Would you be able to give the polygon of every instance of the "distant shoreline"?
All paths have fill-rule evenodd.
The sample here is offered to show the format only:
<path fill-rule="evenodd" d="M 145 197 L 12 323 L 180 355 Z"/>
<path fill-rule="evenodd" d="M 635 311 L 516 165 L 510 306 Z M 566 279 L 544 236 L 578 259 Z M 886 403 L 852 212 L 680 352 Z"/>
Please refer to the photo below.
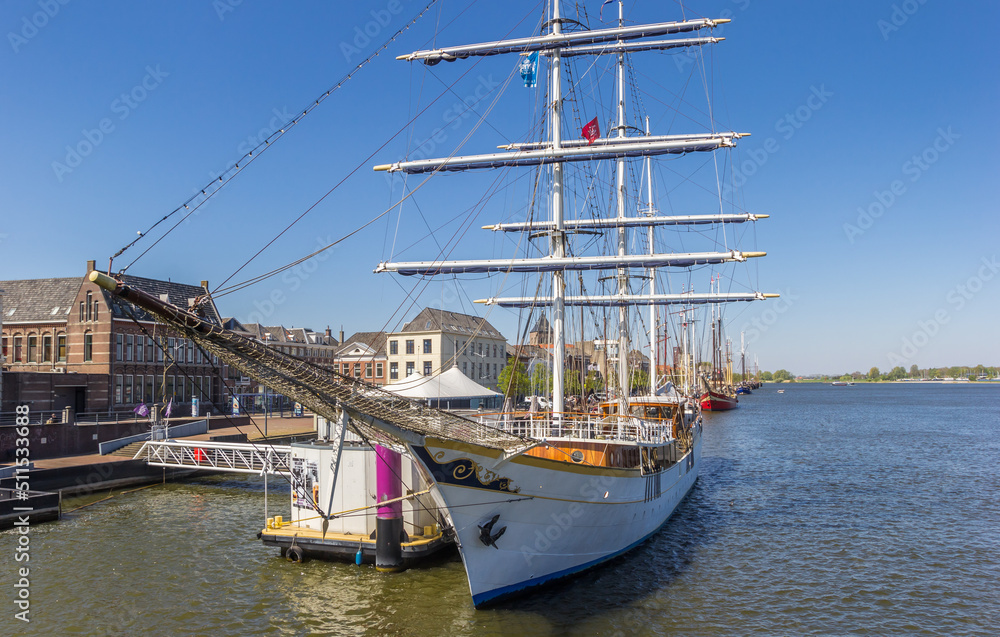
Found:
<path fill-rule="evenodd" d="M 883 380 L 876 381 L 863 379 L 849 381 L 810 379 L 797 379 L 789 381 L 762 381 L 766 384 L 787 384 L 796 383 L 831 384 L 834 382 L 848 382 L 856 384 L 893 384 L 916 385 L 934 384 L 955 385 L 969 385 L 1000 386 L 1000 380 L 980 381 L 958 380 Z"/>

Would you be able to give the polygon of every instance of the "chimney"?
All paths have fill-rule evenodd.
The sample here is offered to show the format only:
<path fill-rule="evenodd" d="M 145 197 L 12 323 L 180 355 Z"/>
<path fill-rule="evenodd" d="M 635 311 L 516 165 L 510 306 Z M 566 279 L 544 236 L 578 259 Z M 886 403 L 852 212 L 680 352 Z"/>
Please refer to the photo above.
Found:
<path fill-rule="evenodd" d="M 207 291 L 208 290 L 209 282 L 206 280 L 202 280 L 200 283 L 201 287 Z"/>
<path fill-rule="evenodd" d="M 332 334 L 329 324 L 326 328 L 325 332 L 325 336 L 329 338 L 332 338 Z"/>
<path fill-rule="evenodd" d="M 339 333 L 339 343 L 342 344 L 344 343 L 344 333 L 342 327 Z"/>
<path fill-rule="evenodd" d="M 96 261 L 94 260 L 88 260 L 87 263 L 87 274 L 94 271 L 96 268 Z"/>

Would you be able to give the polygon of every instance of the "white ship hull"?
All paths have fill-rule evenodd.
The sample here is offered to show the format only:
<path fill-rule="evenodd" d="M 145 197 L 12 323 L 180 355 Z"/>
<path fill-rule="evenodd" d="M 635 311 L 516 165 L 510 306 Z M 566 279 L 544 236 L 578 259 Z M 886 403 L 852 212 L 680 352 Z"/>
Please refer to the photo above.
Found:
<path fill-rule="evenodd" d="M 428 440 L 425 447 L 414 447 L 414 453 L 431 473 L 436 484 L 436 494 L 452 519 L 475 607 L 479 607 L 534 587 L 585 570 L 631 550 L 660 529 L 690 490 L 698 476 L 701 451 L 701 426 L 693 427 L 693 448 L 670 467 L 652 475 L 640 475 L 640 471 L 588 466 L 522 455 L 501 463 L 499 452 L 449 441 Z M 493 535 L 506 528 L 493 547 L 483 542 L 481 527 L 499 516 L 490 530 Z"/>

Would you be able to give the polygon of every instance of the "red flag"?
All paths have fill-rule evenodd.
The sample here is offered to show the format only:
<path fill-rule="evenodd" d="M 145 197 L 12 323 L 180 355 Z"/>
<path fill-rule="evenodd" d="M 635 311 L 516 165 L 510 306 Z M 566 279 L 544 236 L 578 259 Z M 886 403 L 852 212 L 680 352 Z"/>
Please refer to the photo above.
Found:
<path fill-rule="evenodd" d="M 600 137 L 600 131 L 597 117 L 596 117 L 585 125 L 582 130 L 582 136 L 588 141 L 588 145 L 592 144 L 596 139 Z"/>

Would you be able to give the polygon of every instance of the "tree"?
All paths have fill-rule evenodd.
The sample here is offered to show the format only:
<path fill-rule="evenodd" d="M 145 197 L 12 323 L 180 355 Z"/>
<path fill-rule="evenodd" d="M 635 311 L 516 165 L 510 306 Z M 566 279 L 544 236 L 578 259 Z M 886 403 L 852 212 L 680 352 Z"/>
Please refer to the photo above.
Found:
<path fill-rule="evenodd" d="M 761 372 L 760 377 L 761 381 L 772 381 L 773 377 L 772 373 L 768 371 Z"/>
<path fill-rule="evenodd" d="M 649 377 L 647 371 L 640 369 L 635 369 L 630 374 L 630 390 L 634 392 L 641 392 L 644 390 L 648 390 L 649 386 Z"/>
<path fill-rule="evenodd" d="M 918 365 L 914 364 L 912 365 L 911 365 L 909 374 L 911 378 L 916 378 L 920 376 Z"/>
<path fill-rule="evenodd" d="M 868 378 L 872 380 L 878 380 L 881 376 L 880 370 L 876 367 L 872 367 L 868 374 Z"/>
<path fill-rule="evenodd" d="M 523 396 L 528 392 L 530 385 L 530 381 L 528 376 L 526 367 L 523 362 L 519 361 L 515 363 L 510 363 L 501 370 L 498 376 L 498 388 L 507 395 L 517 399 Z"/>
<path fill-rule="evenodd" d="M 604 387 L 604 381 L 599 372 L 594 369 L 587 374 L 585 381 L 585 389 L 586 393 L 595 392 L 595 393 L 603 391 Z"/>
<path fill-rule="evenodd" d="M 533 369 L 530 376 L 530 392 L 534 395 L 545 396 L 549 394 L 551 387 L 551 376 L 546 365 L 542 364 L 538 364 Z"/>
<path fill-rule="evenodd" d="M 904 368 L 900 366 L 896 366 L 888 373 L 887 378 L 890 380 L 898 380 L 903 378 L 906 376 L 906 372 Z"/>
<path fill-rule="evenodd" d="M 792 374 L 786 370 L 780 369 L 773 373 L 773 379 L 776 381 L 791 381 L 793 378 Z"/>
<path fill-rule="evenodd" d="M 565 369 L 564 372 L 564 394 L 567 396 L 580 395 L 581 391 L 581 380 L 579 370 Z"/>

